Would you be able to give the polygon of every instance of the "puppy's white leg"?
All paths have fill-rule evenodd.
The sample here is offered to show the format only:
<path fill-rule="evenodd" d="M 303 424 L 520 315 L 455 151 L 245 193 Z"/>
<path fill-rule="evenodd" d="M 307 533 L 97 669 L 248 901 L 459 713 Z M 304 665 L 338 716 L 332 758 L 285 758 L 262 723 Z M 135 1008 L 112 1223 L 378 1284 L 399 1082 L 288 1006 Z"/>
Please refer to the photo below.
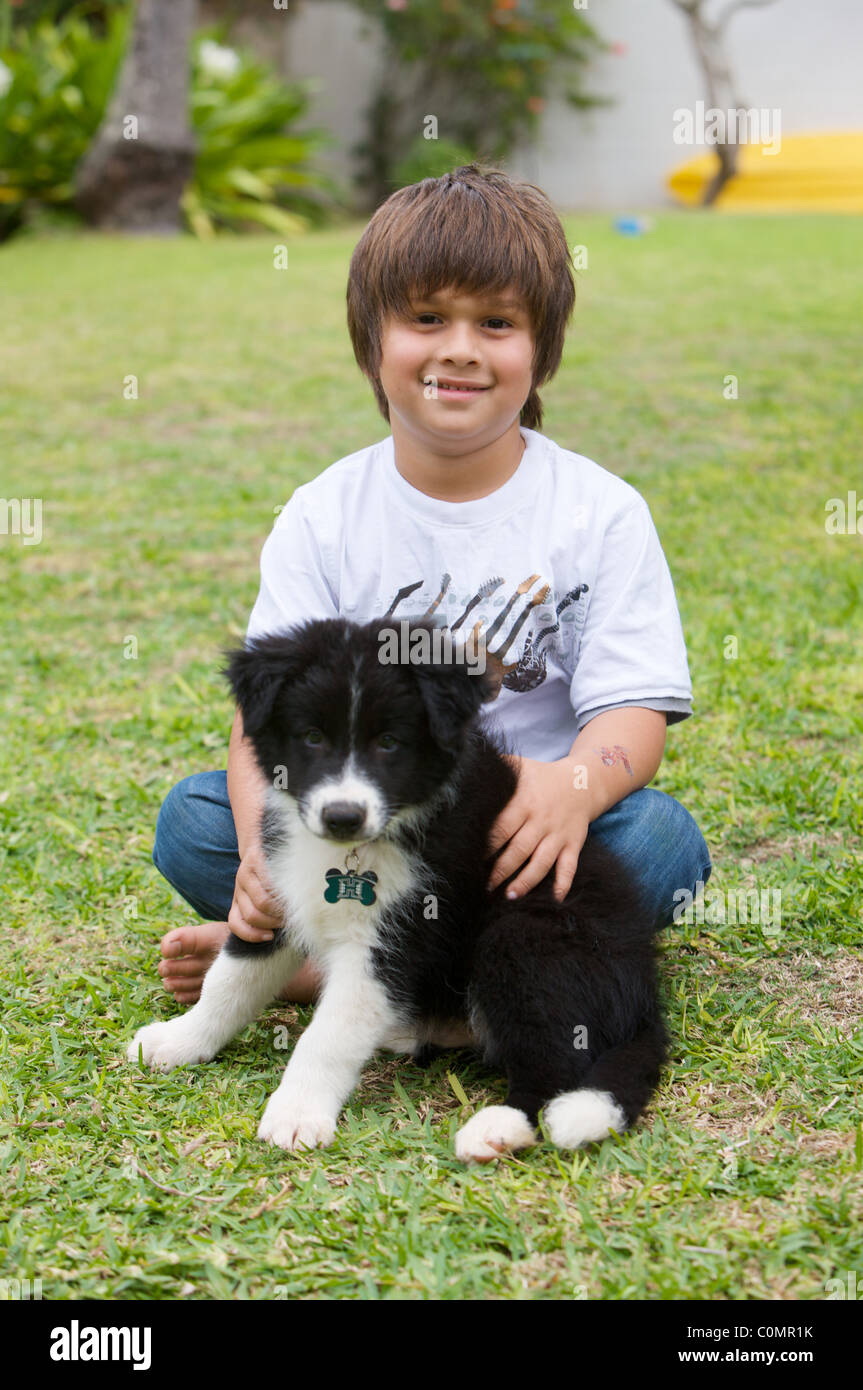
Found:
<path fill-rule="evenodd" d="M 296 1045 L 278 1089 L 270 1096 L 257 1135 L 289 1151 L 329 1144 L 334 1135 L 339 1112 L 358 1081 L 363 1065 L 400 1022 L 387 998 L 384 988 L 368 973 L 366 949 L 357 947 L 342 948 L 329 958 L 327 979 L 312 1021 Z"/>
<path fill-rule="evenodd" d="M 489 1162 L 509 1152 L 534 1144 L 536 1140 L 536 1132 L 523 1111 L 507 1105 L 494 1105 L 485 1107 L 472 1116 L 457 1132 L 455 1143 L 456 1156 L 463 1161 Z"/>
<path fill-rule="evenodd" d="M 145 1062 L 155 1069 L 168 1071 L 177 1066 L 209 1061 L 229 1041 L 260 1013 L 302 964 L 302 957 L 289 945 L 260 956 L 248 954 L 237 955 L 223 948 L 206 975 L 199 1001 L 183 1015 L 164 1022 L 155 1022 L 139 1030 L 127 1049 L 127 1058 L 133 1062 L 138 1060 L 140 1044 Z"/>

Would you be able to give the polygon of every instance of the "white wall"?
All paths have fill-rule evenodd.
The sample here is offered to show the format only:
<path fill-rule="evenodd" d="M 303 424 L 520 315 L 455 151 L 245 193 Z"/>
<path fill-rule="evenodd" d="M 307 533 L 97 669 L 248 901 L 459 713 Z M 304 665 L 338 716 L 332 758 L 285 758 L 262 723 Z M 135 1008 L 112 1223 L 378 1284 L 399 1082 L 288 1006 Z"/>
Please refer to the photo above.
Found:
<path fill-rule="evenodd" d="M 674 143 L 673 111 L 707 98 L 684 17 L 669 0 L 591 0 L 588 16 L 606 39 L 626 44 L 625 54 L 598 59 L 591 76 L 591 89 L 616 95 L 616 106 L 580 114 L 559 101 L 549 104 L 535 149 L 521 151 L 512 162 L 513 173 L 536 180 L 561 208 L 647 208 L 665 203 L 664 178 L 670 169 L 700 152 Z M 727 29 L 727 48 L 740 97 L 747 106 L 780 110 L 782 133 L 863 128 L 863 3 L 859 0 L 777 0 L 763 8 L 743 9 L 732 18 Z"/>
<path fill-rule="evenodd" d="M 377 40 L 374 27 L 351 5 L 340 0 L 302 0 L 302 4 L 296 9 L 286 34 L 284 70 L 292 77 L 311 79 L 316 83 L 316 94 L 309 112 L 309 124 L 329 130 L 337 141 L 320 160 L 349 184 L 355 168 L 350 151 L 365 135 L 364 113 L 371 100 L 381 72 L 381 45 Z"/>
<path fill-rule="evenodd" d="M 625 53 L 598 58 L 589 75 L 590 89 L 616 98 L 613 106 L 582 113 L 557 100 L 550 101 L 537 142 L 517 152 L 508 166 L 514 174 L 538 182 L 562 209 L 642 209 L 665 204 L 664 177 L 672 167 L 699 152 L 673 143 L 673 110 L 707 99 L 684 19 L 671 0 L 590 0 L 587 16 L 606 39 L 625 45 Z M 837 129 L 863 129 L 863 0 L 777 0 L 763 8 L 743 9 L 732 18 L 726 37 L 740 96 L 746 106 L 780 109 L 782 136 L 798 132 Z M 380 71 L 377 44 L 363 36 L 357 11 L 340 0 L 296 0 L 284 32 L 283 64 L 294 77 L 314 77 L 319 84 L 310 119 L 331 129 L 339 140 L 329 157 L 330 165 L 346 178 L 350 170 L 349 148 L 363 135 L 363 114 Z M 445 113 L 437 113 L 445 136 Z M 715 0 L 713 14 L 728 0 Z"/>

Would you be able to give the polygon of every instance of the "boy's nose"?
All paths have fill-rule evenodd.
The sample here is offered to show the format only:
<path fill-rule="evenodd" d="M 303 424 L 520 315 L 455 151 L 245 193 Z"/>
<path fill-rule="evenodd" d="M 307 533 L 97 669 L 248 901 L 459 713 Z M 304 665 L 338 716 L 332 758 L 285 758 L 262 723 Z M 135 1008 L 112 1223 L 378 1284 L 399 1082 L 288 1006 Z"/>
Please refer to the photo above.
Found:
<path fill-rule="evenodd" d="M 461 329 L 453 328 L 441 346 L 440 359 L 443 364 L 465 363 L 477 363 L 480 357 L 480 353 L 478 345 L 471 329 L 465 327 Z"/>

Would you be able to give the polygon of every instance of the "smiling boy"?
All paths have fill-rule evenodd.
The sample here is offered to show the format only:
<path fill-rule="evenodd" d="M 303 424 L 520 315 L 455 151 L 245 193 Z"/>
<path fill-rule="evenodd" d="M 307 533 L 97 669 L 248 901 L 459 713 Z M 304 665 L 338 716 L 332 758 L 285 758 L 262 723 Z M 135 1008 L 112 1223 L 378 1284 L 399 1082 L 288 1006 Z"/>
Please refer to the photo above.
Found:
<path fill-rule="evenodd" d="M 395 192 L 372 218 L 353 254 L 348 287 L 348 324 L 356 356 L 392 429 L 389 437 L 340 461 L 294 492 L 263 548 L 260 593 L 249 621 L 248 638 L 280 630 L 306 618 L 344 616 L 360 621 L 428 616 L 460 636 L 477 626 L 505 669 L 500 695 L 480 716 L 504 738 L 519 771 L 518 790 L 494 826 L 488 853 L 502 847 L 488 886 L 517 874 L 507 892 L 520 897 L 554 869 L 555 892 L 566 895 L 588 833 L 603 839 L 641 883 L 659 928 L 670 922 L 682 889 L 693 894 L 711 873 L 707 847 L 691 815 L 674 799 L 648 786 L 663 758 L 667 725 L 691 715 L 691 690 L 685 648 L 671 577 L 646 504 L 636 491 L 615 475 L 538 433 L 543 413 L 538 390 L 558 369 L 575 293 L 564 229 L 542 192 L 496 171 L 469 166 Z M 159 973 L 180 1003 L 197 999 L 205 972 L 229 930 L 249 941 L 268 940 L 280 922 L 264 870 L 257 823 L 265 785 L 236 716 L 226 770 L 187 777 L 170 793 L 160 813 L 153 858 L 158 868 L 207 922 L 175 929 L 163 938 Z M 315 997 L 318 979 L 309 965 L 292 982 L 286 996 L 302 1002 Z"/>

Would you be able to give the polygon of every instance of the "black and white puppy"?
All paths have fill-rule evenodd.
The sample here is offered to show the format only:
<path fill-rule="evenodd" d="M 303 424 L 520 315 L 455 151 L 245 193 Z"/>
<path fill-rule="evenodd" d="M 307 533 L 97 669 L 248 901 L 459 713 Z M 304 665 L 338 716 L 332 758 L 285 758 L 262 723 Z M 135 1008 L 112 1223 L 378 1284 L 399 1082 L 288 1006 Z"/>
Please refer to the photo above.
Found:
<path fill-rule="evenodd" d="M 253 945 L 231 934 L 206 976 L 199 1002 L 182 1016 L 141 1028 L 127 1052 L 160 1070 L 209 1060 L 272 1001 L 308 955 L 320 966 L 324 982 L 312 1022 L 300 1038 L 259 1125 L 259 1137 L 292 1151 L 331 1142 L 340 1112 L 375 1050 L 409 1051 L 422 1062 L 439 1046 L 475 1044 L 508 1081 L 507 1103 L 483 1108 L 457 1131 L 457 1157 L 484 1161 L 535 1142 L 539 1111 L 553 1143 L 567 1149 L 620 1132 L 636 1120 L 658 1083 L 667 1040 L 658 1002 L 652 923 L 614 856 L 588 837 L 572 887 L 562 904 L 554 901 L 554 871 L 521 900 L 507 901 L 505 883 L 488 893 L 490 828 L 517 788 L 515 769 L 479 727 L 478 710 L 499 691 L 503 669 L 488 652 L 482 675 L 458 655 L 448 633 L 426 621 L 409 624 L 410 650 L 416 652 L 425 638 L 445 639 L 434 660 L 383 661 L 381 633 L 393 631 L 386 619 L 363 624 L 316 619 L 231 653 L 227 672 L 259 765 L 269 783 L 261 828 L 268 873 L 285 915 L 273 941 Z"/>

